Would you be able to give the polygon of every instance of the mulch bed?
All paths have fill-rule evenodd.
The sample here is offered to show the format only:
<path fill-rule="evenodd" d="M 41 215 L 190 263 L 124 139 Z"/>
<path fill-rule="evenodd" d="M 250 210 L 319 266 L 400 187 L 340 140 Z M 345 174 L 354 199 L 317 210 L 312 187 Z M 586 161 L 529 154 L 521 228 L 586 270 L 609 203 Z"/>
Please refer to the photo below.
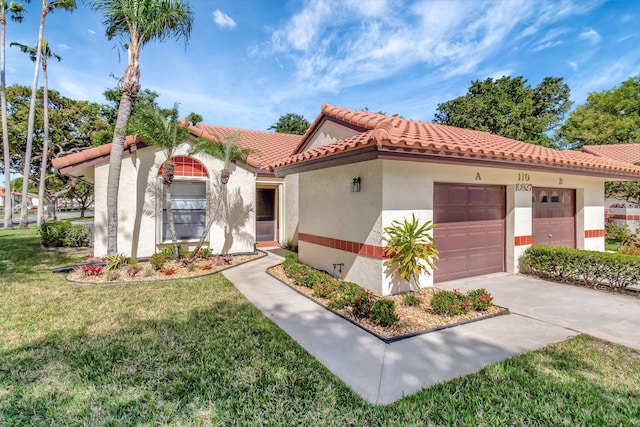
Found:
<path fill-rule="evenodd" d="M 508 313 L 508 309 L 494 305 L 485 311 L 471 311 L 463 315 L 451 316 L 444 316 L 434 313 L 431 309 L 429 304 L 432 296 L 441 290 L 433 287 L 416 290 L 410 293 L 421 299 L 420 307 L 406 306 L 402 303 L 406 293 L 383 297 L 395 301 L 396 313 L 400 319 L 395 325 L 387 327 L 381 326 L 368 319 L 358 318 L 354 316 L 349 307 L 342 309 L 328 309 L 329 299 L 313 296 L 313 290 L 309 288 L 295 285 L 291 279 L 285 274 L 282 265 L 278 265 L 267 270 L 270 274 L 290 287 L 331 311 L 332 311 L 386 342 L 391 342 L 417 335 L 455 326 L 473 321 L 489 318 Z"/>
<path fill-rule="evenodd" d="M 237 255 L 230 256 L 230 261 L 226 262 L 221 259 L 196 259 L 190 268 L 179 262 L 171 261 L 165 263 L 162 270 L 154 270 L 150 263 L 145 261 L 137 262 L 140 270 L 134 275 L 132 275 L 128 266 L 122 267 L 112 272 L 106 271 L 106 267 L 98 276 L 86 275 L 82 270 L 82 266 L 78 266 L 71 271 L 66 277 L 67 281 L 75 283 L 88 284 L 107 284 L 138 283 L 168 280 L 176 280 L 202 277 L 217 273 L 223 270 L 266 256 L 266 253 L 260 251 L 255 254 Z M 165 274 L 172 270 L 172 274 Z"/>

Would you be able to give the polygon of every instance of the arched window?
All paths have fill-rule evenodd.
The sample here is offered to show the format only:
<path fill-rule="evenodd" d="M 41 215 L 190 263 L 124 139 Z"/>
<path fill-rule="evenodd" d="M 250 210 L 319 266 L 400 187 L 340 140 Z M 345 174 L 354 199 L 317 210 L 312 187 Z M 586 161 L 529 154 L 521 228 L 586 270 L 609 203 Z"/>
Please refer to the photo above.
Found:
<path fill-rule="evenodd" d="M 199 161 L 193 158 L 185 156 L 174 156 L 173 159 L 175 166 L 175 170 L 174 177 L 209 177 L 206 167 Z M 158 176 L 161 176 L 164 164 L 159 168 Z"/>
<path fill-rule="evenodd" d="M 207 182 L 201 178 L 208 178 L 208 172 L 205 166 L 197 160 L 186 156 L 175 156 L 173 159 L 175 166 L 174 178 L 176 178 L 171 185 L 171 203 L 177 240 L 186 241 L 199 239 L 205 228 L 207 208 L 206 200 L 207 194 Z M 171 236 L 166 207 L 166 202 L 163 188 L 161 205 L 162 211 L 162 221 L 160 225 L 160 242 L 167 242 L 171 240 Z M 158 176 L 162 175 L 164 164 L 159 168 Z"/>

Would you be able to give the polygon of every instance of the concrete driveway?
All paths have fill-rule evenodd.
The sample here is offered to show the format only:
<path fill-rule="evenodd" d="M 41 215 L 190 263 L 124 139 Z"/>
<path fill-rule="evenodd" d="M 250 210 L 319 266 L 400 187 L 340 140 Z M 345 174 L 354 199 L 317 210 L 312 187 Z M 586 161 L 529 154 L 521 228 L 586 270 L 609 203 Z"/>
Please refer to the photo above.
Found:
<path fill-rule="evenodd" d="M 498 305 L 508 307 L 512 313 L 541 321 L 553 326 L 557 326 L 587 334 L 640 350 L 640 298 L 628 295 L 551 282 L 527 276 L 504 273 L 489 275 L 440 283 L 436 287 L 450 290 L 455 288 L 464 291 L 485 287 L 494 297 L 494 302 Z"/>
<path fill-rule="evenodd" d="M 368 402 L 376 404 L 387 404 L 434 384 L 476 372 L 486 366 L 518 354 L 538 349 L 583 332 L 638 348 L 640 328 L 632 334 L 627 332 L 640 317 L 640 299 L 636 299 L 550 283 L 522 276 L 503 274 L 439 284 L 439 287 L 466 289 L 484 287 L 494 294 L 496 304 L 510 308 L 511 314 L 471 323 L 418 336 L 387 344 L 301 295 L 266 273 L 267 268 L 283 261 L 277 250 L 263 258 L 225 271 L 224 275 L 258 308 L 355 392 Z"/>

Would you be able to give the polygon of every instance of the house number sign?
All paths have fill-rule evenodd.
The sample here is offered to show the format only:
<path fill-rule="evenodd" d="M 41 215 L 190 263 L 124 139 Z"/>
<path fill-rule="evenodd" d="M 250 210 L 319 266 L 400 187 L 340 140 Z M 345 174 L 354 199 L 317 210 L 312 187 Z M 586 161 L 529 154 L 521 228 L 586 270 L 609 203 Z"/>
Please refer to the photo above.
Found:
<path fill-rule="evenodd" d="M 518 173 L 518 180 L 519 182 L 515 184 L 515 191 L 531 191 L 532 189 L 532 184 L 527 183 L 530 181 L 530 175 L 527 173 Z"/>

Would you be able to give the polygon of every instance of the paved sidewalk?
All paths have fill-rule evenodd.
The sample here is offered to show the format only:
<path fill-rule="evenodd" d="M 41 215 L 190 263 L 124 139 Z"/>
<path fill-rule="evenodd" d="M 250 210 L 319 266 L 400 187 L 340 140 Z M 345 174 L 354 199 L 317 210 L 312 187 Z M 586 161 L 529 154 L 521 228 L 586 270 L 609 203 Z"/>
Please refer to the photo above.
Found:
<path fill-rule="evenodd" d="M 376 404 L 388 404 L 431 385 L 475 372 L 486 366 L 517 354 L 534 350 L 577 334 L 576 331 L 517 314 L 504 315 L 387 344 L 294 291 L 266 273 L 267 268 L 283 261 L 280 256 L 269 252 L 267 257 L 227 270 L 223 273 L 251 302 L 366 401 Z M 504 305 L 500 299 L 496 298 L 496 304 Z"/>

